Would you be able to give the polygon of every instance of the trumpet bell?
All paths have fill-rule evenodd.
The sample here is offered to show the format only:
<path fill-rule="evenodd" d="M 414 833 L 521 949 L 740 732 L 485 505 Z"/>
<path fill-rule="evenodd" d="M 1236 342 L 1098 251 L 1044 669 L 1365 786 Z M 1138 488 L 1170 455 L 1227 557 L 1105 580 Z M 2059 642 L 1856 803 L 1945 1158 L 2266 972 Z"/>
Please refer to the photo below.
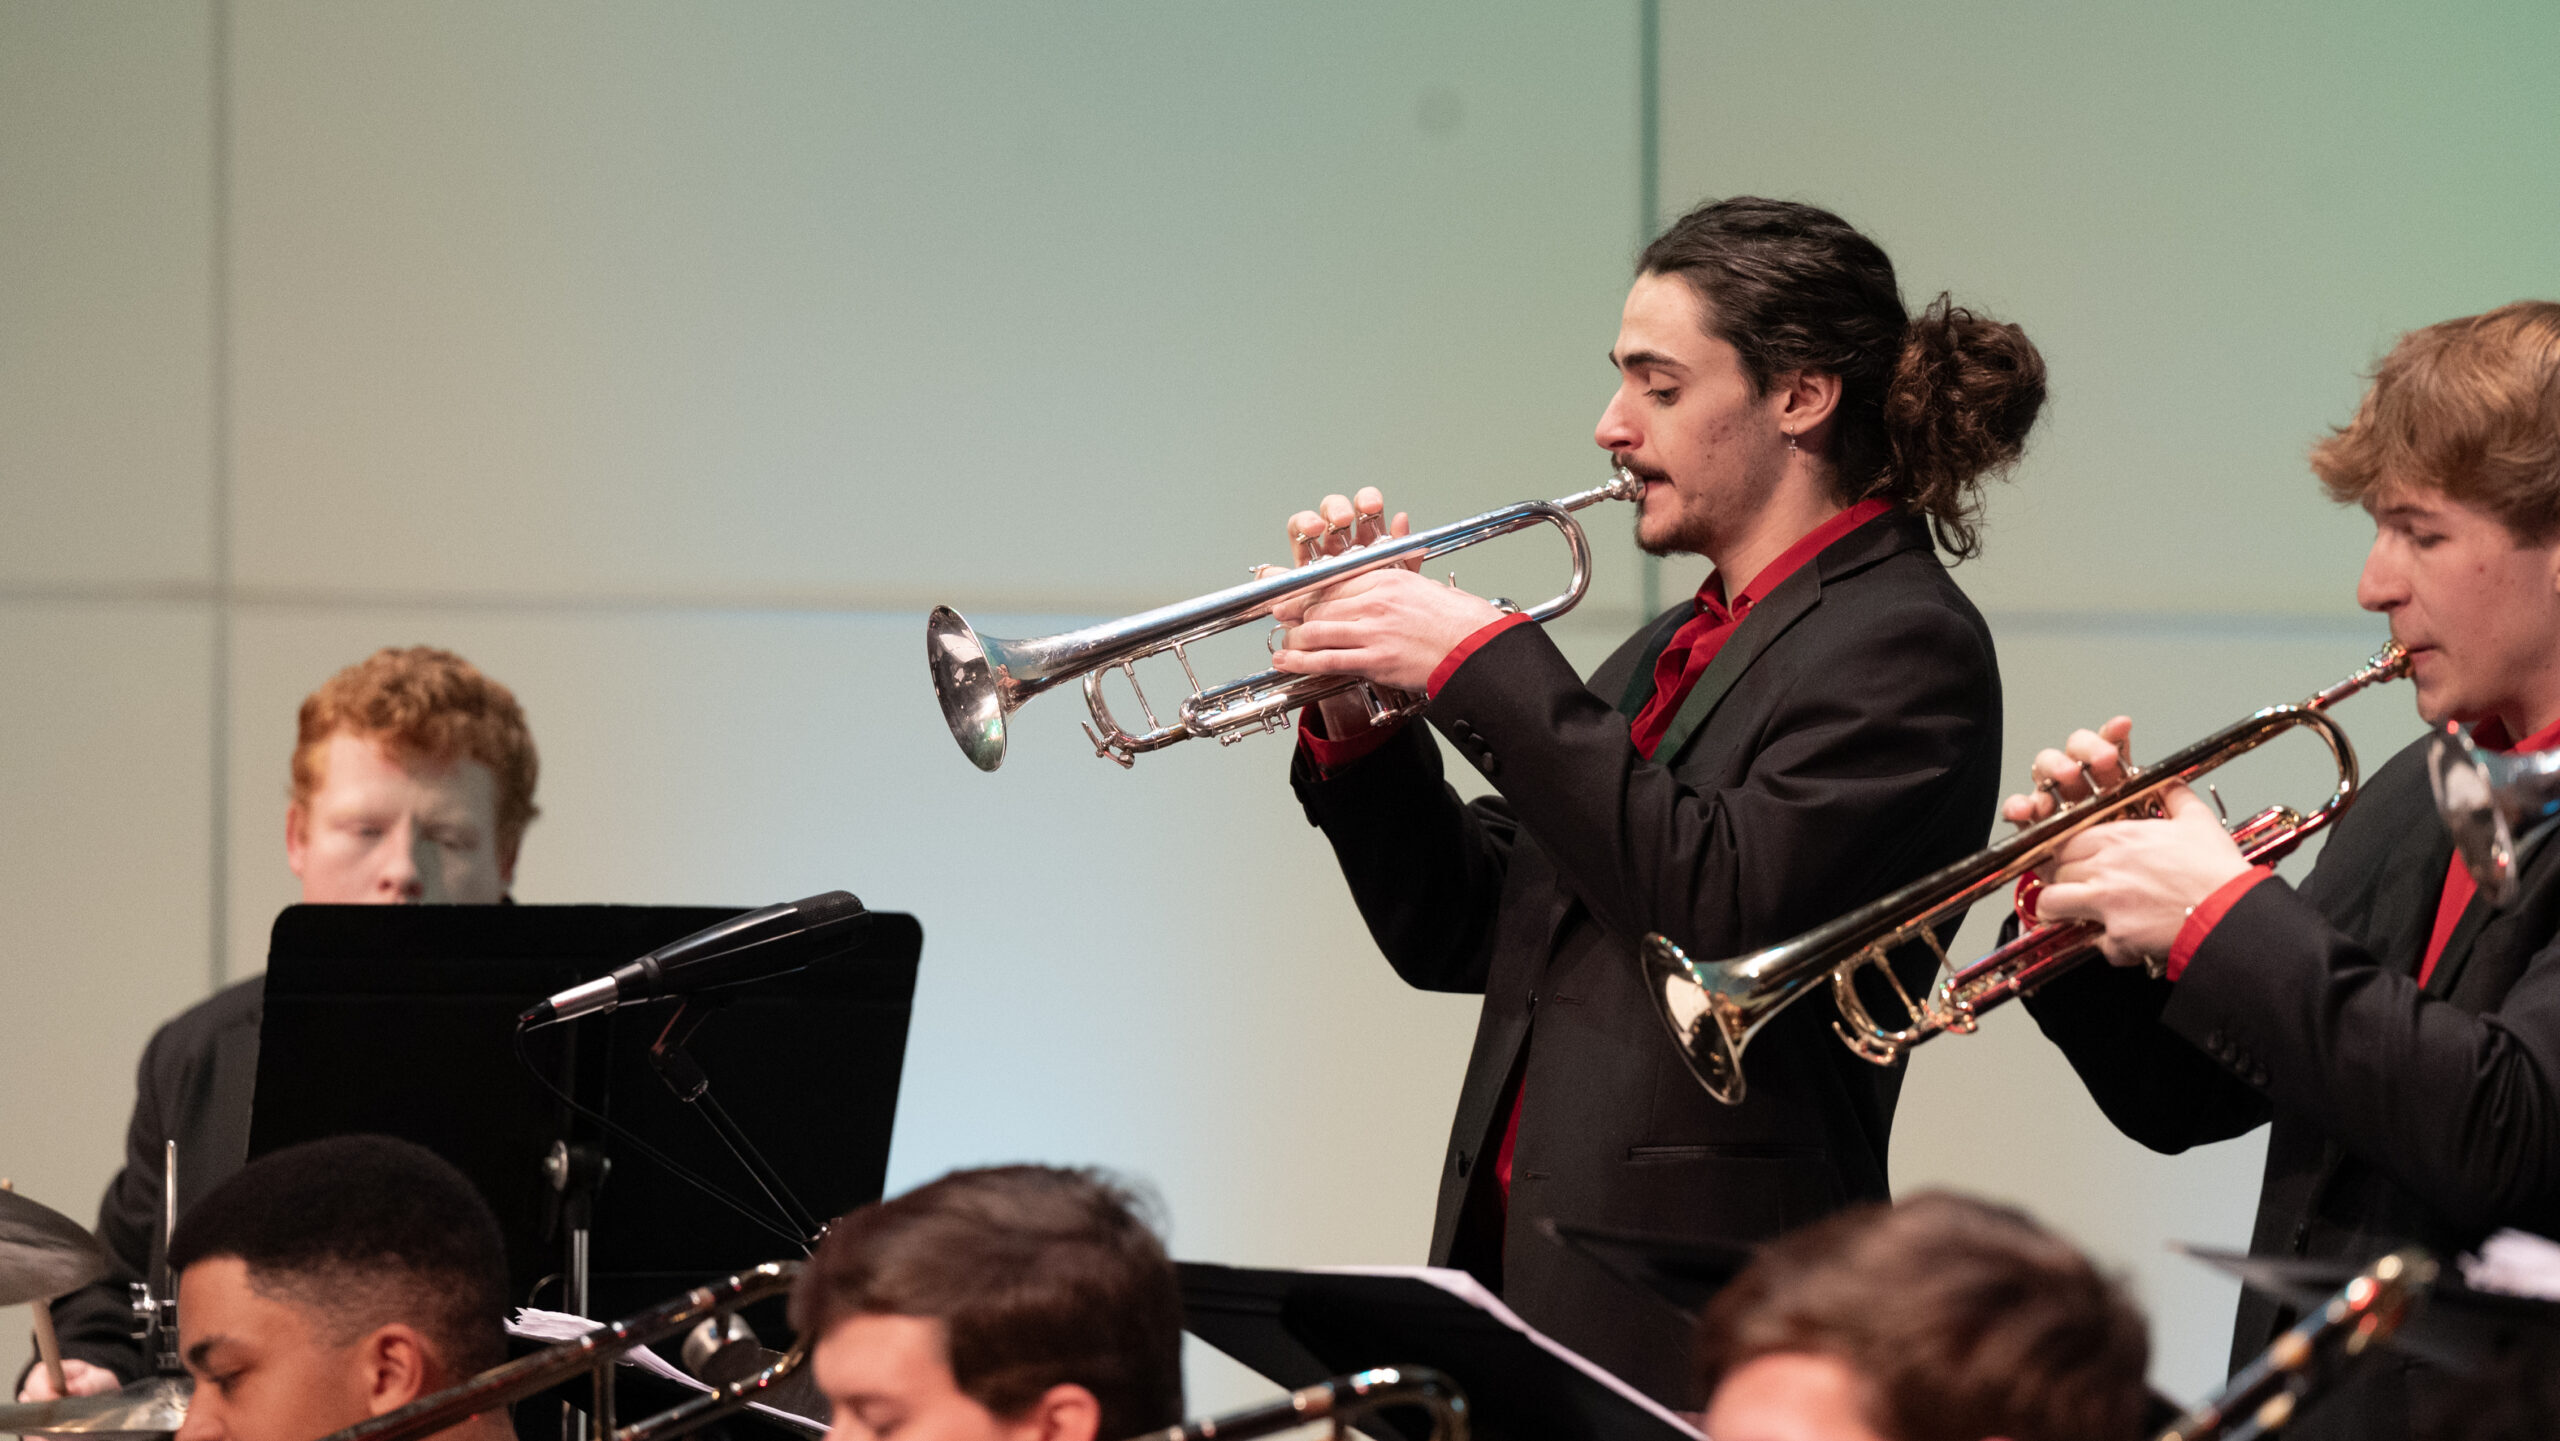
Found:
<path fill-rule="evenodd" d="M 1007 750 L 1006 716 L 1009 710 L 998 663 L 990 658 L 991 647 L 1002 643 L 984 641 L 958 612 L 946 606 L 933 609 L 928 622 L 928 657 L 937 696 L 952 735 L 968 759 L 981 770 L 991 772 L 1001 765 Z"/>
<path fill-rule="evenodd" d="M 2439 813 L 2478 889 L 2495 905 L 2511 904 L 2518 892 L 2519 848 L 2560 814 L 2560 752 L 2510 755 L 2483 751 L 2459 725 L 2450 722 L 2431 742 L 2429 774 Z"/>
<path fill-rule="evenodd" d="M 1642 943 L 1642 960 L 1647 976 L 1647 991 L 1693 1076 L 1717 1100 L 1728 1105 L 1739 1105 L 1746 1094 L 1740 1054 L 1750 1026 L 1739 1003 L 1707 983 L 1709 977 L 1677 945 L 1659 934 L 1648 934 Z"/>

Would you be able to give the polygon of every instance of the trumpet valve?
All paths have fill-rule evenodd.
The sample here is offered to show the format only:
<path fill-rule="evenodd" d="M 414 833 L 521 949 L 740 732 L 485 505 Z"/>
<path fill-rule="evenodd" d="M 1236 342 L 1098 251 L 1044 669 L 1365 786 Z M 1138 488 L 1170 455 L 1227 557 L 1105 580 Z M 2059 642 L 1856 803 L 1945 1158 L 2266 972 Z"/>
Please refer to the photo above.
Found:
<path fill-rule="evenodd" d="M 2232 840 L 2245 851 L 2255 845 L 2273 838 L 2288 836 L 2303 825 L 2303 816 L 2294 808 L 2280 804 L 2267 807 L 2231 829 Z"/>

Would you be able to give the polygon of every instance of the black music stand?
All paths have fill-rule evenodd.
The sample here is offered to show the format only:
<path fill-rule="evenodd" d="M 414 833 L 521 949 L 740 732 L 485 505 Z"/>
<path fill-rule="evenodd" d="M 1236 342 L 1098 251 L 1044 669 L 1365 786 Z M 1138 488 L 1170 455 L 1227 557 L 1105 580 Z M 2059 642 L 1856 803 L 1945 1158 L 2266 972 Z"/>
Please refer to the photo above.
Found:
<path fill-rule="evenodd" d="M 562 1273 L 564 1224 L 578 1204 L 549 1181 L 544 1161 L 558 1142 L 611 1161 L 592 1203 L 590 1314 L 607 1318 L 637 1310 L 709 1277 L 800 1252 L 778 1213 L 708 1125 L 679 1101 L 651 1064 L 649 1048 L 673 1014 L 673 1003 L 651 1003 L 536 1031 L 524 1038 L 527 1057 L 556 1085 L 775 1221 L 761 1228 L 561 1104 L 517 1058 L 516 1016 L 537 1000 L 737 913 L 715 908 L 508 905 L 481 907 L 294 906 L 273 928 L 249 1155 L 332 1135 L 373 1131 L 414 1140 L 449 1160 L 478 1183 L 504 1228 L 517 1301 L 572 1310 L 546 1282 Z M 835 1216 L 881 1196 L 921 939 L 914 917 L 878 913 L 855 954 L 732 991 L 691 1037 L 689 1049 L 756 1147 L 817 1217 Z"/>
<path fill-rule="evenodd" d="M 2483 1370 L 2500 1357 L 2532 1345 L 2560 1354 L 2560 1302 L 2474 1289 L 2465 1283 L 2457 1266 L 2449 1262 L 2425 1291 L 2423 1299 L 2386 1344 L 2461 1376 Z M 2299 1316 L 2319 1307 L 2365 1267 L 2343 1260 L 2251 1256 L 2240 1252 L 2173 1242 L 2176 1250 L 2239 1279 L 2246 1286 L 2277 1299 Z"/>
<path fill-rule="evenodd" d="M 1530 1328 L 1463 1272 L 1416 1267 L 1308 1271 L 1262 1270 L 1184 1261 L 1179 1264 L 1186 1330 L 1281 1386 L 1302 1387 L 1338 1374 L 1380 1366 L 1417 1365 L 1445 1371 L 1469 1395 L 1471 1431 L 1482 1441 L 1540 1441 L 1569 1436 L 1594 1441 L 1697 1441 L 1698 1433 L 1632 1387 Z M 1377 1436 L 1391 1428 L 1414 1438 L 1423 1435 L 1410 1411 L 1389 1410 L 1362 1428 Z"/>

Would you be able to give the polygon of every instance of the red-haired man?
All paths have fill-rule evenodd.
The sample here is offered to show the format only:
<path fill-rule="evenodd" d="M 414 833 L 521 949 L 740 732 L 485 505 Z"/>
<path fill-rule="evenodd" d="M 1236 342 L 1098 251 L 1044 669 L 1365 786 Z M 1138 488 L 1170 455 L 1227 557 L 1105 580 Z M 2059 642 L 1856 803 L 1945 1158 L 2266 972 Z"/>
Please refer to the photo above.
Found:
<path fill-rule="evenodd" d="M 385 649 L 331 677 L 301 705 L 286 819 L 286 854 L 307 903 L 497 903 L 507 897 L 523 832 L 536 813 L 537 755 L 520 707 L 509 690 L 449 651 L 423 646 Z M 143 1054 L 125 1164 L 102 1200 L 97 1232 L 114 1262 L 109 1278 L 53 1304 L 73 1393 L 102 1393 L 138 1376 L 147 1364 L 132 1339 L 126 1284 L 153 1274 L 159 1242 L 164 1142 L 179 1142 L 182 1207 L 238 1171 L 245 1155 L 263 998 L 262 977 L 253 977 L 220 991 L 162 1026 Z M 22 1381 L 22 1400 L 52 1399 L 50 1376 L 38 1367 Z"/>

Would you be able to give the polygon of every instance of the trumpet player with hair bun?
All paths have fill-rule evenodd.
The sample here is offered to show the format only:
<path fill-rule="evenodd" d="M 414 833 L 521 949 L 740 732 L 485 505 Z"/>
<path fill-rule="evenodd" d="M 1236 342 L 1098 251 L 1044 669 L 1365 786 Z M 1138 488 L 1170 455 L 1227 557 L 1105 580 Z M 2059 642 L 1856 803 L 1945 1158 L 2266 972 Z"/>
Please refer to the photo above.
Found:
<path fill-rule="evenodd" d="M 2452 1255 L 2502 1225 L 2560 1235 L 2560 859 L 2526 841 L 2513 898 L 2500 904 L 2476 890 L 2434 808 L 2424 740 L 2393 757 L 2366 784 L 2299 891 L 2246 862 L 2211 811 L 2183 788 L 2170 788 L 2166 816 L 2099 824 L 2068 843 L 2036 903 L 2041 917 L 2101 922 L 2109 967 L 2084 967 L 2031 996 L 2027 1005 L 2121 1131 L 2169 1153 L 2271 1126 L 2252 1254 L 2368 1261 L 2409 1242 Z M 2377 530 L 2355 595 L 2408 651 L 2419 714 L 2431 724 L 2460 723 L 2483 748 L 2534 751 L 2560 745 L 2560 303 L 2526 302 L 2412 331 L 2383 360 L 2354 420 L 2313 449 L 2312 465 L 2332 499 L 2363 505 Z M 2417 1363 L 2367 1369 L 2348 1394 L 2301 1423 L 2305 1437 L 2406 1437 L 2444 1378 Z M 2004 815 L 2025 824 L 2120 778 L 2132 723 L 2120 716 L 2036 757 L 2034 791 L 2007 799 Z M 2236 1367 L 2292 1320 L 2255 1292 L 2244 1293 L 2232 1342 Z"/>
<path fill-rule="evenodd" d="M 1541 1219 L 1683 1238 L 1755 1241 L 1886 1191 L 1887 1137 L 1902 1074 L 1851 1057 L 1810 1004 L 1773 1021 L 1754 1054 L 1759 1073 L 1747 1105 L 1719 1106 L 1691 1078 L 1646 1001 L 1637 945 L 1656 931 L 1698 954 L 1725 955 L 1782 939 L 1979 848 L 1996 805 L 2001 695 L 1990 633 L 1942 563 L 1977 551 L 1983 478 L 2015 462 L 2044 399 L 2044 363 L 2023 332 L 1941 299 L 1912 316 L 1883 249 L 1837 216 L 1807 204 L 1743 197 L 1700 206 L 1643 251 L 1609 359 L 1618 379 L 1595 438 L 1643 486 L 1636 538 L 1650 552 L 1704 554 L 1715 568 L 1700 592 L 1644 626 L 1586 681 L 1533 621 L 1404 569 L 1376 568 L 1334 587 L 1297 612 L 1280 670 L 1345 676 L 1428 697 L 1427 719 L 1497 794 L 1464 804 L 1443 780 L 1440 751 L 1422 726 L 1374 726 L 1363 703 L 1331 698 L 1305 715 L 1291 777 L 1310 819 L 1327 833 L 1376 943 L 1410 985 L 1485 998 L 1441 1178 L 1431 1261 L 1474 1271 L 1530 1322 L 1676 1408 L 1695 1409 L 1683 1327 L 1630 1301 L 1619 1282 L 1542 1238 Z M 1374 489 L 1295 515 L 1287 529 L 1298 564 L 1341 550 L 1349 534 L 1408 533 Z"/>

